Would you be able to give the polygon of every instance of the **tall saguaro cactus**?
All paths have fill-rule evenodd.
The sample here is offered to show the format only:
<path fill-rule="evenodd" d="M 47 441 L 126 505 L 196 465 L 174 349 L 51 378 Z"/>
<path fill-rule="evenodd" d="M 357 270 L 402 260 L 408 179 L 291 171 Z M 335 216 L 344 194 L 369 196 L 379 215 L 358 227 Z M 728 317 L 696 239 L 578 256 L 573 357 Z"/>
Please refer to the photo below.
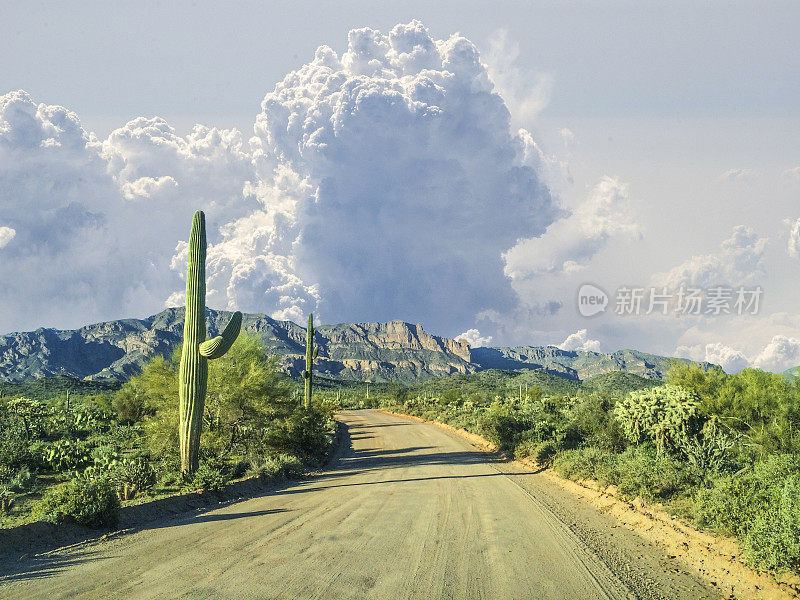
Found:
<path fill-rule="evenodd" d="M 318 357 L 319 349 L 314 343 L 315 330 L 313 324 L 313 313 L 310 313 L 308 322 L 306 346 L 306 367 L 303 373 L 305 391 L 304 402 L 304 408 L 309 409 L 311 405 L 313 372 L 313 360 Z"/>
<path fill-rule="evenodd" d="M 205 271 L 206 249 L 205 219 L 203 211 L 197 211 L 193 218 L 189 242 L 186 287 L 186 305 L 183 342 L 179 373 L 179 430 L 181 470 L 186 473 L 194 472 L 198 466 L 200 437 L 207 384 L 208 369 L 207 360 L 222 357 L 235 341 L 240 331 L 242 315 L 239 311 L 235 312 L 222 334 L 206 341 L 205 298 Z"/>

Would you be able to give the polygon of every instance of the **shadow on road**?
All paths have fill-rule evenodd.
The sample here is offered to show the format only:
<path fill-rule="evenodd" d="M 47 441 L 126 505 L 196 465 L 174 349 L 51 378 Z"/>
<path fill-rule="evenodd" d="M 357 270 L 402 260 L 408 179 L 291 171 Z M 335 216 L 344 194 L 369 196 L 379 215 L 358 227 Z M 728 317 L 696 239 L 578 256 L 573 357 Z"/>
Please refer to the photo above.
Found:
<path fill-rule="evenodd" d="M 66 553 L 56 552 L 36 556 L 24 561 L 20 561 L 18 565 L 5 565 L 2 574 L 2 581 L 31 580 L 52 577 L 70 566 L 97 560 L 104 560 L 104 558 L 97 556 L 97 552 L 86 551 L 78 555 L 67 556 Z"/>
<path fill-rule="evenodd" d="M 414 425 L 411 423 L 349 424 L 339 422 L 339 442 L 331 457 L 327 470 L 300 481 L 265 485 L 254 478 L 228 485 L 223 496 L 205 493 L 171 497 L 123 508 L 121 525 L 127 529 L 107 534 L 75 525 L 57 526 L 47 523 L 33 523 L 10 530 L 0 531 L 0 581 L 33 579 L 53 576 L 72 565 L 99 558 L 89 545 L 110 536 L 125 535 L 145 530 L 265 516 L 283 512 L 287 509 L 256 510 L 245 512 L 214 512 L 239 501 L 273 495 L 298 494 L 324 490 L 328 488 L 495 476 L 499 473 L 382 479 L 377 481 L 334 481 L 360 473 L 425 465 L 464 465 L 498 461 L 498 456 L 478 451 L 447 451 L 431 446 L 410 446 L 392 449 L 354 449 L 352 440 L 370 438 L 374 428 Z"/>

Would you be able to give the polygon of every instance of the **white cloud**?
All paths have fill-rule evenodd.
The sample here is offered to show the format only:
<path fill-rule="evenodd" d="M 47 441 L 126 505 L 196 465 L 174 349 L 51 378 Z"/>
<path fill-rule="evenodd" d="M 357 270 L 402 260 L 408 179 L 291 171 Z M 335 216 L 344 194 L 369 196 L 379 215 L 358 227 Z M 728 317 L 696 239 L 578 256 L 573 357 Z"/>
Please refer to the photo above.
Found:
<path fill-rule="evenodd" d="M 12 228 L 4 226 L 0 226 L 0 249 L 1 249 L 8 245 L 12 241 L 16 234 L 16 231 Z"/>
<path fill-rule="evenodd" d="M 676 347 L 675 354 L 676 357 L 686 358 L 700 362 L 704 361 L 721 366 L 727 373 L 736 373 L 751 365 L 750 359 L 742 352 L 738 350 L 719 342 L 689 346 L 684 345 Z"/>
<path fill-rule="evenodd" d="M 767 238 L 761 238 L 748 227 L 741 225 L 734 228 L 730 238 L 722 242 L 720 250 L 714 253 L 694 256 L 666 272 L 653 275 L 652 284 L 656 286 L 665 286 L 673 290 L 685 286 L 706 289 L 718 285 L 742 285 L 753 282 L 756 277 L 764 273 L 763 260 Z"/>
<path fill-rule="evenodd" d="M 747 367 L 754 367 L 773 372 L 781 372 L 789 368 L 800 365 L 800 339 L 779 334 L 774 336 L 763 348 L 754 355 L 749 356 L 740 350 L 719 342 L 705 344 L 687 345 L 678 346 L 675 352 L 675 356 L 687 358 L 697 361 L 705 361 L 719 365 L 728 373 L 736 373 Z"/>
<path fill-rule="evenodd" d="M 751 180 L 756 174 L 755 170 L 743 168 L 733 168 L 724 172 L 721 176 L 721 180 L 732 182 L 746 182 Z"/>
<path fill-rule="evenodd" d="M 789 228 L 789 233 L 787 247 L 787 251 L 790 256 L 794 258 L 800 258 L 800 217 L 794 221 L 787 220 L 785 221 Z"/>
<path fill-rule="evenodd" d="M 752 361 L 754 365 L 765 370 L 780 372 L 792 367 L 800 365 L 800 339 L 789 337 L 782 335 L 775 335 L 772 339 Z"/>
<path fill-rule="evenodd" d="M 554 273 L 573 273 L 579 271 L 615 236 L 640 237 L 640 231 L 630 214 L 627 185 L 614 178 L 604 177 L 593 189 L 586 200 L 569 216 L 553 223 L 541 237 L 522 240 L 505 254 L 505 272 L 511 279 L 519 279 Z"/>
<path fill-rule="evenodd" d="M 456 336 L 454 339 L 466 342 L 473 348 L 490 346 L 492 342 L 492 336 L 481 336 L 480 331 L 474 328 L 472 328 L 467 330 L 467 331 Z"/>
<path fill-rule="evenodd" d="M 308 305 L 316 302 L 302 286 L 317 285 L 320 312 L 326 320 L 377 320 L 389 317 L 437 323 L 442 328 L 465 326 L 481 309 L 507 310 L 517 302 L 502 269 L 502 253 L 522 237 L 538 236 L 558 214 L 523 136 L 510 131 L 508 108 L 494 87 L 473 43 L 458 35 L 435 41 L 419 22 L 396 26 L 388 35 L 368 28 L 350 31 L 347 50 L 340 56 L 324 45 L 317 50 L 313 61 L 288 74 L 264 100 L 256 122 L 255 159 L 260 180 L 259 198 L 278 225 L 254 235 L 251 227 L 231 227 L 224 242 L 232 247 L 253 247 L 257 256 L 286 255 L 280 265 L 279 282 L 292 288 L 280 296 L 300 298 Z M 302 183 L 302 189 L 285 190 L 287 178 Z M 239 268 L 238 259 L 229 251 L 228 270 Z M 249 273 L 252 256 L 247 256 L 244 267 Z"/>
<path fill-rule="evenodd" d="M 520 126 L 528 126 L 549 103 L 553 87 L 553 76 L 547 73 L 533 73 L 520 68 L 516 64 L 520 54 L 519 45 L 509 35 L 507 30 L 499 29 L 490 37 L 488 51 L 484 57 L 489 74 L 496 88 L 506 101 L 512 114 L 512 120 Z"/>
<path fill-rule="evenodd" d="M 352 30 L 342 56 L 322 45 L 311 62 L 290 73 L 265 97 L 250 141 L 238 132 L 199 125 L 182 137 L 161 117 L 136 117 L 101 141 L 83 129 L 77 116 L 61 107 L 36 104 L 24 91 L 0 96 L 0 222 L 17 232 L 14 243 L 5 247 L 0 276 L 15 283 L 0 290 L 5 311 L 0 330 L 49 324 L 67 326 L 100 319 L 145 314 L 181 300 L 184 246 L 193 209 L 206 211 L 208 239 L 208 305 L 266 312 L 280 318 L 299 319 L 313 309 L 326 321 L 403 319 L 433 323 L 439 328 L 465 327 L 483 310 L 507 311 L 518 301 L 503 271 L 502 254 L 520 239 L 540 235 L 559 213 L 541 174 L 550 162 L 526 130 L 512 131 L 509 111 L 472 42 L 458 35 L 436 41 L 419 22 L 396 26 L 387 34 L 369 29 Z M 37 272 L 36 284 L 11 275 L 20 272 Z"/>
<path fill-rule="evenodd" d="M 788 178 L 796 181 L 800 181 L 800 166 L 788 169 L 783 172 L 783 175 Z"/>
<path fill-rule="evenodd" d="M 563 144 L 566 151 L 569 152 L 573 151 L 577 144 L 576 137 L 573 131 L 567 128 L 562 128 L 559 133 L 562 139 Z"/>
<path fill-rule="evenodd" d="M 574 351 L 578 350 L 583 351 L 600 352 L 600 344 L 599 340 L 589 338 L 587 329 L 581 329 L 569 335 L 564 341 L 557 345 L 558 348 L 568 351 Z"/>

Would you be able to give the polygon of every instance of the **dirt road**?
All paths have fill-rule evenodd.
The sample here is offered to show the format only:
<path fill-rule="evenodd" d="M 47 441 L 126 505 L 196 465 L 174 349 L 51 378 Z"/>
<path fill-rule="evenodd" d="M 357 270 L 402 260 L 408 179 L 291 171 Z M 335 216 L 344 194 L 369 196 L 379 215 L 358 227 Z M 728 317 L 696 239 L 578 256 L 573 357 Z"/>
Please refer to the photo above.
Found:
<path fill-rule="evenodd" d="M 20 561 L 6 572 L 0 587 L 0 598 L 141 598 L 412 599 L 489 599 L 714 598 L 714 594 L 652 546 L 577 499 L 513 465 L 496 463 L 461 438 L 436 427 L 370 411 L 349 411 L 341 414 L 349 433 L 341 456 L 329 471 L 281 490 L 205 513 L 161 520 L 127 536 Z"/>

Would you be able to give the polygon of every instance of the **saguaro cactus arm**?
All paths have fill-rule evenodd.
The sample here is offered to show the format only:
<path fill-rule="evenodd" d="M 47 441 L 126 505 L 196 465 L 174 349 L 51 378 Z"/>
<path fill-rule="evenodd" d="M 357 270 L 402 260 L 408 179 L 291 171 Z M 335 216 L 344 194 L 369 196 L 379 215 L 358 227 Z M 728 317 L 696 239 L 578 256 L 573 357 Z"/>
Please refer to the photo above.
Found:
<path fill-rule="evenodd" d="M 230 348 L 238 337 L 240 331 L 242 319 L 242 312 L 236 311 L 232 316 L 227 326 L 221 334 L 200 344 L 199 351 L 202 356 L 208 359 L 214 359 L 219 358 L 225 354 Z"/>

